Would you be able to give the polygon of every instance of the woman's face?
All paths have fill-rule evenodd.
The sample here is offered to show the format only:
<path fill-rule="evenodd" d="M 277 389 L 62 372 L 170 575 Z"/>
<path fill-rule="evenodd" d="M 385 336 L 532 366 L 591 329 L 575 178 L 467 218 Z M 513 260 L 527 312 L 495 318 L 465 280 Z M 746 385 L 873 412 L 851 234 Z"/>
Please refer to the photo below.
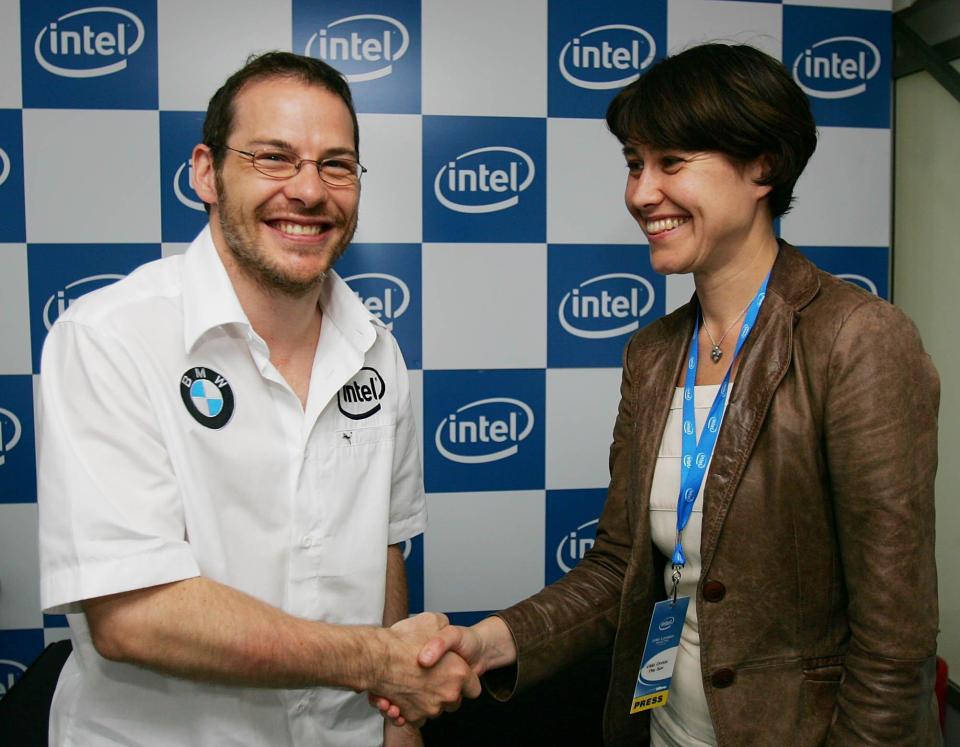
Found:
<path fill-rule="evenodd" d="M 628 210 L 641 227 L 649 242 L 652 268 L 663 274 L 715 272 L 736 261 L 741 249 L 755 240 L 768 238 L 772 233 L 772 222 L 765 198 L 772 188 L 754 183 L 762 175 L 762 165 L 759 160 L 743 166 L 735 163 L 719 151 L 702 151 L 662 150 L 643 145 L 628 143 L 624 150 L 628 171 L 625 199 Z"/>

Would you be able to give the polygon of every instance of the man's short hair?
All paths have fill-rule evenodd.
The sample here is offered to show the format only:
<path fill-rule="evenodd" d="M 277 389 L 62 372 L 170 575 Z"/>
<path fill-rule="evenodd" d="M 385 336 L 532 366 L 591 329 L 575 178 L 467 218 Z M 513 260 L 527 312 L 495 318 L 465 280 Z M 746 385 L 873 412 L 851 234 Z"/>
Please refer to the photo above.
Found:
<path fill-rule="evenodd" d="M 816 127 L 806 96 L 779 61 L 752 47 L 711 43 L 697 46 L 661 61 L 614 97 L 607 111 L 608 128 L 623 144 L 634 143 L 661 149 L 720 151 L 736 163 L 745 164 L 763 157 L 767 168 L 758 183 L 773 186 L 767 201 L 774 219 L 790 210 L 795 184 L 816 147 Z"/>
<path fill-rule="evenodd" d="M 224 147 L 232 131 L 235 98 L 246 85 L 253 82 L 274 78 L 290 78 L 323 88 L 340 97 L 349 110 L 354 130 L 354 147 L 359 157 L 359 131 L 357 118 L 349 85 L 338 71 L 323 61 L 311 57 L 280 51 L 274 51 L 249 57 L 245 65 L 229 77 L 220 89 L 215 92 L 209 102 L 203 128 L 203 143 L 212 149 L 215 171 L 220 172 L 225 154 Z"/>

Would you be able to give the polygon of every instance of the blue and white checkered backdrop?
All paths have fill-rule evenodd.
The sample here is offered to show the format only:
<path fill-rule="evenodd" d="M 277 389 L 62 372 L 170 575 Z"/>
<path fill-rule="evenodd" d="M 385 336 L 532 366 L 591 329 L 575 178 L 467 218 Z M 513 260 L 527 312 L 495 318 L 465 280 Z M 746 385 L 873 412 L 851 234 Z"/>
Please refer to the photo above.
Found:
<path fill-rule="evenodd" d="M 190 156 L 210 94 L 254 51 L 285 49 L 325 58 L 350 78 L 358 106 L 365 175 L 357 239 L 337 267 L 372 311 L 391 325 L 407 359 L 421 435 L 431 526 L 408 550 L 412 609 L 435 608 L 466 622 L 525 597 L 570 569 L 591 544 L 607 480 L 606 461 L 618 396 L 620 354 L 631 332 L 688 300 L 692 279 L 652 273 L 642 235 L 622 206 L 625 165 L 601 118 L 612 95 L 657 59 L 698 42 L 716 39 L 754 44 L 784 61 L 811 99 L 820 130 L 819 147 L 799 185 L 797 204 L 779 229 L 823 267 L 886 297 L 889 292 L 891 125 L 891 16 L 889 0 L 388 0 L 116 0 L 0 0 L 0 695 L 48 642 L 67 636 L 64 618 L 42 616 L 39 605 L 34 407 L 39 355 L 48 327 L 74 299 L 159 256 L 182 252 L 206 220 L 191 184 Z"/>

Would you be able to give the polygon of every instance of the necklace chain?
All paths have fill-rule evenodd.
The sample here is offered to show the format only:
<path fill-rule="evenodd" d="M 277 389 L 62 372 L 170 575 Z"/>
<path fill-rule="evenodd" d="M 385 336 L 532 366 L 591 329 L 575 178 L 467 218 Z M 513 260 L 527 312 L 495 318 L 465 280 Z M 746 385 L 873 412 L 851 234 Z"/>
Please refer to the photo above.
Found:
<path fill-rule="evenodd" d="M 721 335 L 719 340 L 715 340 L 712 335 L 704 318 L 703 328 L 706 332 L 712 344 L 712 348 L 710 354 L 711 359 L 714 364 L 718 364 L 722 357 L 723 352 L 720 346 L 729 332 L 740 320 L 753 302 L 752 299 L 741 311 L 734 320 Z M 702 310 L 701 317 L 703 317 Z"/>

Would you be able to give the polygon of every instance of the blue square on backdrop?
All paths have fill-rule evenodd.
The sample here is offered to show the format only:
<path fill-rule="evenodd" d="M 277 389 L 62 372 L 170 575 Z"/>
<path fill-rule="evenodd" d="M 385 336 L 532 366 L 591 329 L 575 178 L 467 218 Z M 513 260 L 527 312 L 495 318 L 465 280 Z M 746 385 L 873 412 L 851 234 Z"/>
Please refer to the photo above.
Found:
<path fill-rule="evenodd" d="M 30 629 L 26 630 L 0 630 L 0 697 L 1 699 L 42 652 L 44 648 L 44 637 L 42 629 Z"/>
<path fill-rule="evenodd" d="M 44 629 L 63 628 L 68 628 L 69 626 L 68 620 L 66 615 L 51 615 L 44 613 L 43 616 L 43 621 Z"/>
<path fill-rule="evenodd" d="M 424 539 L 422 533 L 402 543 L 407 577 L 409 608 L 410 615 L 424 611 L 424 553 L 423 549 Z"/>
<path fill-rule="evenodd" d="M 202 141 L 202 130 L 205 112 L 169 112 L 161 111 L 159 119 L 161 186 L 162 242 L 191 242 L 207 223 L 207 215 L 203 203 L 195 192 L 192 164 L 193 147 Z"/>
<path fill-rule="evenodd" d="M 890 268 L 889 248 L 885 247 L 827 247 L 823 246 L 805 247 L 797 247 L 821 269 L 862 288 L 886 300 L 890 300 L 889 286 Z"/>
<path fill-rule="evenodd" d="M 0 242 L 9 243 L 21 243 L 25 241 L 25 217 L 22 118 L 21 110 L 0 110 L 0 214 L 3 218 L 0 222 Z"/>
<path fill-rule="evenodd" d="M 423 232 L 425 241 L 535 243 L 545 241 L 546 231 L 546 120 L 539 118 L 424 116 L 422 126 L 423 148 Z"/>
<path fill-rule="evenodd" d="M 617 367 L 621 365 L 623 350 L 631 334 L 665 314 L 665 278 L 651 268 L 648 247 L 640 245 L 548 245 L 547 312 L 547 352 L 549 367 Z"/>
<path fill-rule="evenodd" d="M 420 369 L 422 365 L 422 281 L 420 244 L 371 244 L 352 244 L 336 265 L 336 271 L 350 286 L 371 313 L 382 321 L 393 334 L 402 350 L 408 369 Z"/>
<path fill-rule="evenodd" d="M 33 392 L 33 377 L 28 375 L 0 376 L 0 503 L 36 503 L 36 461 Z"/>
<path fill-rule="evenodd" d="M 359 10 L 356 3 L 346 0 L 319 3 L 314 0 L 293 0 L 293 47 L 295 52 L 324 60 L 343 74 L 350 86 L 357 112 L 419 114 L 421 106 L 421 13 L 419 0 L 368 0 Z"/>
<path fill-rule="evenodd" d="M 425 484 L 428 492 L 478 491 L 543 489 L 545 481 L 544 456 L 545 370 L 424 371 L 424 446 Z"/>
<path fill-rule="evenodd" d="M 635 80 L 658 59 L 666 57 L 667 0 L 647 0 L 641 3 L 625 3 L 620 0 L 596 0 L 588 4 L 577 0 L 550 0 L 548 8 L 548 114 L 552 117 L 603 118 L 611 100 L 618 91 Z"/>
<path fill-rule="evenodd" d="M 891 123 L 892 51 L 892 17 L 890 11 L 882 11 L 786 6 L 783 10 L 783 60 L 796 81 L 808 96 L 816 122 L 820 126 L 889 128 Z"/>
<path fill-rule="evenodd" d="M 27 253 L 31 334 L 34 372 L 39 373 L 42 348 L 47 333 L 60 314 L 74 301 L 89 292 L 110 284 L 123 277 L 142 264 L 161 258 L 160 244 L 28 244 Z"/>
<path fill-rule="evenodd" d="M 578 563 L 595 542 L 598 522 L 606 496 L 606 489 L 573 489 L 569 490 L 547 490 L 546 498 L 545 584 L 550 584 L 562 577 Z"/>
<path fill-rule="evenodd" d="M 20 1 L 23 105 L 27 108 L 134 109 L 155 109 L 158 105 L 157 0 L 121 0 L 106 6 L 77 7 L 77 3 L 70 0 L 47 0 L 40 2 Z"/>

